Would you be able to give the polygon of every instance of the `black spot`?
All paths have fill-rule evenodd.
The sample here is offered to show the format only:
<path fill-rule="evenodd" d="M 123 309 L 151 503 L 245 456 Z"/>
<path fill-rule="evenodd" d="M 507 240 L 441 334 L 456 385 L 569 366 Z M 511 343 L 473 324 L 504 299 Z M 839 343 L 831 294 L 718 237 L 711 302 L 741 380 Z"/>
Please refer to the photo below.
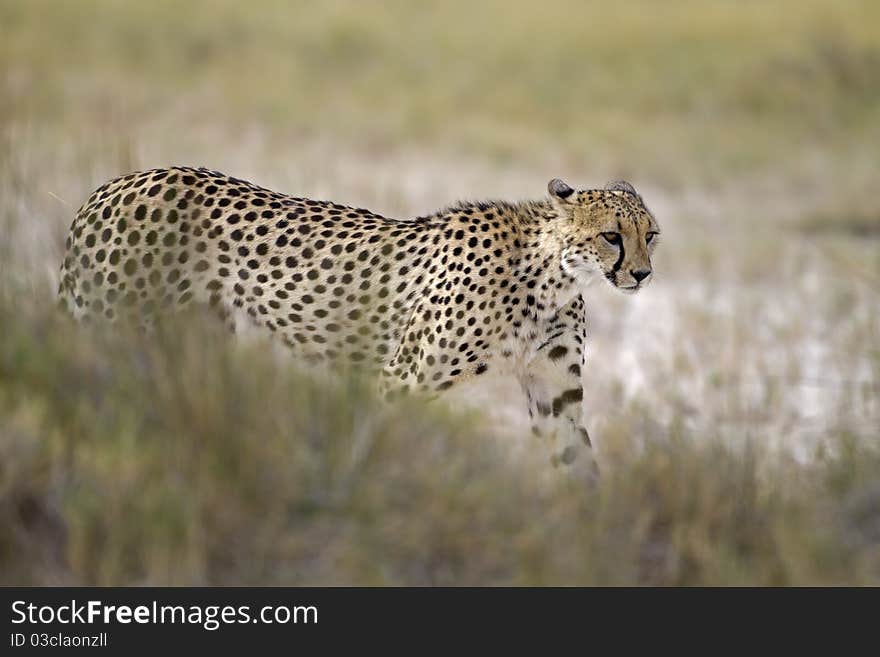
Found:
<path fill-rule="evenodd" d="M 552 405 L 553 416 L 558 416 L 562 409 L 567 405 L 582 401 L 583 397 L 583 392 L 581 388 L 573 388 L 565 391 L 558 397 L 553 400 Z"/>
<path fill-rule="evenodd" d="M 568 351 L 567 347 L 560 345 L 552 348 L 548 354 L 548 358 L 552 361 L 556 361 L 565 356 Z"/>

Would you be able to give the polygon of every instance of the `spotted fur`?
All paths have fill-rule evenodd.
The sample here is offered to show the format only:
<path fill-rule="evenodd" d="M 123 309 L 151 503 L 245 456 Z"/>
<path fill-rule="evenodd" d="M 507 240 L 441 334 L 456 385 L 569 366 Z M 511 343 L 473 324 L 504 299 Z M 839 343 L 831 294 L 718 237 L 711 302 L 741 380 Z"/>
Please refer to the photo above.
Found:
<path fill-rule="evenodd" d="M 581 415 L 585 333 L 583 287 L 602 277 L 618 289 L 633 293 L 651 280 L 651 257 L 659 230 L 655 219 L 629 183 L 616 182 L 603 189 L 576 191 L 557 178 L 550 182 L 548 198 L 536 201 L 464 203 L 415 219 L 395 219 L 335 203 L 288 196 L 206 169 L 176 167 L 135 173 L 112 180 L 96 190 L 78 211 L 67 238 L 59 294 L 75 317 L 83 320 L 131 317 L 148 324 L 159 311 L 200 303 L 214 308 L 225 318 L 239 311 L 276 335 L 298 355 L 308 361 L 352 362 L 377 371 L 386 388 L 442 391 L 463 380 L 493 370 L 516 376 L 526 392 L 534 433 L 552 439 L 555 461 L 570 463 L 589 440 Z"/>

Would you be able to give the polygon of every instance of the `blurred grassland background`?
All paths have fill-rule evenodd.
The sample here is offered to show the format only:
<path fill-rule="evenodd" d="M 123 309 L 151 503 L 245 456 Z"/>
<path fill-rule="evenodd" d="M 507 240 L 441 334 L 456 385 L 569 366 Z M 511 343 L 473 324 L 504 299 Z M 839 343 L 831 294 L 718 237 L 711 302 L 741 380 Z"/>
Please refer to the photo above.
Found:
<path fill-rule="evenodd" d="M 7 584 L 799 584 L 880 583 L 880 98 L 880 4 L 868 1 L 472 2 L 151 2 L 0 0 L 0 582 Z M 198 317 L 177 319 L 155 338 L 75 327 L 52 310 L 65 231 L 81 201 L 104 180 L 127 171 L 171 164 L 206 165 L 289 193 L 337 200 L 394 216 L 421 215 L 460 198 L 538 198 L 554 175 L 585 187 L 627 177 L 642 193 L 664 230 L 651 287 L 631 298 L 598 286 L 588 292 L 590 326 L 584 402 L 606 475 L 592 492 L 548 469 L 546 452 L 528 437 L 517 388 L 504 380 L 469 394 L 478 404 L 379 406 L 360 381 L 315 382 L 263 343 L 231 340 Z"/>

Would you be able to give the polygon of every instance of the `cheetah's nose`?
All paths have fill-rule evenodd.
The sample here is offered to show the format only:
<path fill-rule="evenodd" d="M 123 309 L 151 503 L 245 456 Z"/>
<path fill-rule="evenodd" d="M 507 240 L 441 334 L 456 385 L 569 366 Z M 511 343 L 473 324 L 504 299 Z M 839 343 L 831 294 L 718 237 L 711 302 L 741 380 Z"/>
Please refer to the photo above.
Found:
<path fill-rule="evenodd" d="M 649 276 L 652 272 L 649 270 L 638 270 L 630 272 L 634 279 L 639 283 Z"/>

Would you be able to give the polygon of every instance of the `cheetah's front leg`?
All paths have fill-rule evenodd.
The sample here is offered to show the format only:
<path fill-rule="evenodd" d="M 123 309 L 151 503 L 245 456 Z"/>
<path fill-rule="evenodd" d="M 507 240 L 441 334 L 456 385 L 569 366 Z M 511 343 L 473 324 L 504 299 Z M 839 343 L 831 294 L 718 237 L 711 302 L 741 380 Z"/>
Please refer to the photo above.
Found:
<path fill-rule="evenodd" d="M 577 297 L 548 322 L 544 332 L 545 340 L 537 349 L 520 376 L 520 382 L 527 396 L 533 433 L 550 444 L 552 452 L 551 459 L 554 465 L 572 466 L 576 462 L 579 470 L 583 464 L 590 476 L 595 477 L 598 473 L 589 435 L 585 427 L 582 405 L 583 393 L 581 374 L 584 358 L 583 344 L 585 331 L 584 308 L 581 297 Z"/>

